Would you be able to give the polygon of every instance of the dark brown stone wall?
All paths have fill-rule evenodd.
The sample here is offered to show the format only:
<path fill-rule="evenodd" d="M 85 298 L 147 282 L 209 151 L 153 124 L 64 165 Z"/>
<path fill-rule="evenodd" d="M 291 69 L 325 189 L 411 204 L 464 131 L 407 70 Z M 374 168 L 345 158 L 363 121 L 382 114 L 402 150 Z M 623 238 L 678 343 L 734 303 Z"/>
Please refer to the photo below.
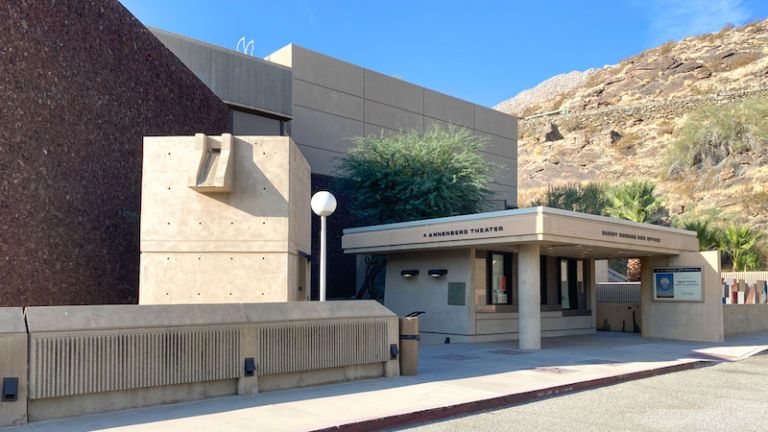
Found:
<path fill-rule="evenodd" d="M 68 304 L 135 303 L 138 297 L 139 223 L 142 136 L 148 135 L 189 135 L 199 132 L 218 134 L 229 130 L 229 109 L 139 22 L 115 0 L 12 0 L 0 2 L 0 306 Z"/>

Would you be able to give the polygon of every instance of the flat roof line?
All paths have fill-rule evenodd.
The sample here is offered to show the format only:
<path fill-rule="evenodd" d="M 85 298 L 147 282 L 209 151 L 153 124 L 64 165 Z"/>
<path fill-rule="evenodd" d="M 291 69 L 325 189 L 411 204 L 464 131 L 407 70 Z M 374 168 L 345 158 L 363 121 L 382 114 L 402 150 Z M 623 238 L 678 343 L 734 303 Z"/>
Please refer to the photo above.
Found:
<path fill-rule="evenodd" d="M 642 228 L 652 228 L 657 230 L 671 232 L 688 235 L 696 236 L 695 232 L 691 231 L 651 224 L 635 222 L 603 216 L 589 214 L 560 209 L 538 206 L 540 207 L 530 207 L 518 209 L 479 213 L 413 221 L 353 228 L 347 228 L 343 230 L 343 234 L 348 234 L 422 226 L 435 224 L 467 221 L 536 213 L 543 214 L 547 213 L 598 221 L 603 222 L 613 223 Z"/>

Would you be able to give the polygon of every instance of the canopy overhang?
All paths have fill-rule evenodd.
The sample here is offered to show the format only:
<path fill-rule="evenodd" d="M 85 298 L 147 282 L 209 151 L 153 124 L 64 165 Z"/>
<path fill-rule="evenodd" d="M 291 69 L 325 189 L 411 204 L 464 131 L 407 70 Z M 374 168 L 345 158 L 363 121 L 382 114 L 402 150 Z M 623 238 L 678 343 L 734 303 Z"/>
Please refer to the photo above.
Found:
<path fill-rule="evenodd" d="M 546 255 L 588 259 L 602 259 L 674 255 L 686 252 L 698 252 L 698 241 L 695 232 L 545 207 L 527 208 L 432 219 L 409 222 L 345 229 L 342 239 L 342 247 L 345 253 L 377 254 L 433 250 L 451 248 L 472 248 L 515 252 L 518 246 L 525 244 L 538 244 L 542 254 Z"/>

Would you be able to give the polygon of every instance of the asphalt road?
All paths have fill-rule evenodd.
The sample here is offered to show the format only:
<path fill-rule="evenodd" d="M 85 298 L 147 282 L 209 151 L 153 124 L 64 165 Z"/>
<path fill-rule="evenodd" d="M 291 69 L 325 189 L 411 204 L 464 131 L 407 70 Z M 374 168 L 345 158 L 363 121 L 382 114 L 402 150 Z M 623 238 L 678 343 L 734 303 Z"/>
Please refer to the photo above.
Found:
<path fill-rule="evenodd" d="M 762 355 L 731 363 L 726 363 L 584 391 L 507 408 L 421 425 L 403 430 L 423 432 L 432 431 L 606 431 L 614 432 L 673 431 L 677 432 L 726 431 L 768 431 L 768 355 Z"/>

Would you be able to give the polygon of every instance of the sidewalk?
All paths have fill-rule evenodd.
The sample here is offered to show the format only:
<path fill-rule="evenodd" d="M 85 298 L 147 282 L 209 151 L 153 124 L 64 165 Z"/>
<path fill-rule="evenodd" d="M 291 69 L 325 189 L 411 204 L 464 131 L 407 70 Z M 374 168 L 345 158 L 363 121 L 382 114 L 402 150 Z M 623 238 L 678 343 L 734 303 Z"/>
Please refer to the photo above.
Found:
<path fill-rule="evenodd" d="M 390 428 L 538 399 L 568 392 L 695 367 L 713 362 L 738 360 L 768 350 L 768 333 L 734 337 L 723 343 L 705 343 L 650 340 L 631 334 L 601 332 L 596 335 L 544 339 L 542 351 L 519 351 L 516 342 L 484 344 L 457 344 L 426 346 L 420 348 L 419 376 L 376 379 L 308 388 L 279 391 L 244 397 L 236 396 L 33 423 L 19 427 L 0 429 L 4 432 L 41 431 L 243 431 L 370 430 Z"/>

